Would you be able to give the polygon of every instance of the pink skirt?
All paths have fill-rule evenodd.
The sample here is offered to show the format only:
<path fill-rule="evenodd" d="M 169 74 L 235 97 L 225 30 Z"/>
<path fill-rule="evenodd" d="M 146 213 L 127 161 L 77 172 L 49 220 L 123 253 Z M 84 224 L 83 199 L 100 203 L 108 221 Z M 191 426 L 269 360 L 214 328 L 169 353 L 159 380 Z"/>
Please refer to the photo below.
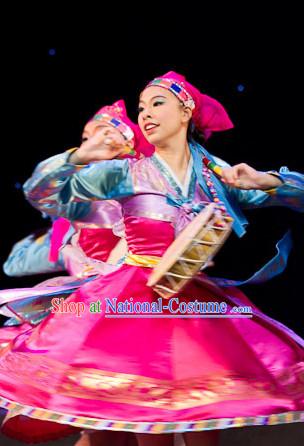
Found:
<path fill-rule="evenodd" d="M 120 269 L 86 284 L 66 300 L 74 309 L 80 303 L 85 303 L 85 311 L 78 317 L 73 313 L 56 313 L 49 316 L 38 326 L 21 334 L 0 351 L 0 405 L 11 411 L 2 429 L 19 432 L 19 437 L 33 429 L 39 429 L 40 437 L 47 436 L 61 436 L 64 428 L 123 430 L 135 432 L 162 433 L 205 430 L 266 424 L 277 424 L 304 421 L 304 348 L 291 331 L 263 316 L 238 289 L 223 290 L 210 283 L 204 276 L 191 282 L 177 297 L 182 302 L 225 302 L 229 316 L 236 301 L 253 309 L 254 317 L 237 316 L 224 318 L 190 317 L 182 313 L 170 314 L 169 310 L 164 310 L 160 317 L 147 317 L 142 313 L 134 317 L 117 317 L 118 304 L 129 302 L 157 304 L 159 296 L 145 284 L 151 271 L 147 268 L 123 265 Z"/>

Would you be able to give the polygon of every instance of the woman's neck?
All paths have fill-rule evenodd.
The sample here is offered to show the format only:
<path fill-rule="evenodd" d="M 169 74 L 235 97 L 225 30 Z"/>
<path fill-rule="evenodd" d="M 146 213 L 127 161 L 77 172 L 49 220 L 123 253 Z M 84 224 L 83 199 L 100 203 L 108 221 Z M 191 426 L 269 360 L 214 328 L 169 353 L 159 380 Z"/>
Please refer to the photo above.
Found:
<path fill-rule="evenodd" d="M 163 145 L 155 147 L 155 151 L 161 158 L 165 160 L 182 183 L 183 183 L 185 178 L 190 158 L 190 149 L 187 140 L 184 138 L 179 141 L 176 137 L 174 140 L 170 141 Z"/>

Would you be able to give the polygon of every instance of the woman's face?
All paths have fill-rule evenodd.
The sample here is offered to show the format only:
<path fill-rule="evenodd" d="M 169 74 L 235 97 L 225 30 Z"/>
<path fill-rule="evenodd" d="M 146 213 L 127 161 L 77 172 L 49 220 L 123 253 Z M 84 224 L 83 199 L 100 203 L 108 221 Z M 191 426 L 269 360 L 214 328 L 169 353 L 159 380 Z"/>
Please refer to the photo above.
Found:
<path fill-rule="evenodd" d="M 176 98 L 174 94 L 164 88 L 155 86 L 152 86 L 147 88 L 141 93 L 138 110 L 138 123 L 142 132 L 150 144 L 157 145 L 162 144 L 173 137 L 179 134 L 183 128 L 187 129 L 188 123 L 191 116 L 191 111 L 184 108 L 180 101 Z"/>
<path fill-rule="evenodd" d="M 102 131 L 103 131 L 106 138 L 115 137 L 115 141 L 116 141 L 120 144 L 126 144 L 126 141 L 123 135 L 115 128 L 109 124 L 103 121 L 95 120 L 93 120 L 88 122 L 85 126 L 83 130 L 82 137 L 82 142 L 86 141 L 87 140 L 96 135 L 97 132 Z"/>

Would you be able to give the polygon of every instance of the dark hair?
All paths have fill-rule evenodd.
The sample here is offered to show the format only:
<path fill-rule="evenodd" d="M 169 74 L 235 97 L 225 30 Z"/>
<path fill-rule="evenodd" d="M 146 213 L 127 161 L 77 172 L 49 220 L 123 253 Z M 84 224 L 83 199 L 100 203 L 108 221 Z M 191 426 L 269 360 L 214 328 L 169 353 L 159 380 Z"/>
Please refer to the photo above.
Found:
<path fill-rule="evenodd" d="M 193 141 L 197 142 L 202 145 L 204 145 L 206 141 L 206 140 L 202 132 L 196 128 L 196 127 L 192 119 L 191 119 L 188 126 L 187 133 L 187 140 L 189 141 Z"/>

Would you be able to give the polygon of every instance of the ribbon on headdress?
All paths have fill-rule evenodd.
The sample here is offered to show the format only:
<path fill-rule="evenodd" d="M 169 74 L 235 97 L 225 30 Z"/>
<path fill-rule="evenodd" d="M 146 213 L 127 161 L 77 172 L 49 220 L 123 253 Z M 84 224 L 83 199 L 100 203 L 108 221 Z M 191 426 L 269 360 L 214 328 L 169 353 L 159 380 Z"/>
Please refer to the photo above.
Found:
<path fill-rule="evenodd" d="M 51 235 L 50 242 L 49 261 L 53 262 L 57 262 L 58 260 L 59 255 L 59 251 L 62 245 L 65 236 L 69 230 L 71 225 L 69 221 L 69 220 L 66 219 L 62 217 L 59 218 L 53 222 Z"/>

